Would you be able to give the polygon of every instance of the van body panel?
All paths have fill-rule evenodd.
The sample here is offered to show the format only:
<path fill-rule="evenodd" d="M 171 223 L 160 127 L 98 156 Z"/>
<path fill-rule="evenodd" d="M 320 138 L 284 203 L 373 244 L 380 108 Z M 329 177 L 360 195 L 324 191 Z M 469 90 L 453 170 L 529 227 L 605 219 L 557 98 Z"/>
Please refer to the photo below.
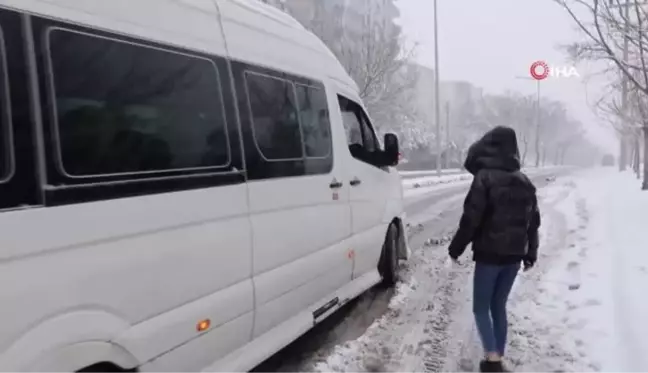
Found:
<path fill-rule="evenodd" d="M 124 319 L 108 310 L 90 309 L 80 309 L 53 316 L 33 326 L 20 335 L 9 348 L 3 348 L 3 352 L 0 356 L 0 366 L 7 371 L 21 371 L 30 370 L 41 371 L 45 369 L 41 362 L 57 363 L 47 369 L 65 369 L 69 367 L 78 369 L 84 366 L 75 366 L 76 363 L 83 363 L 82 358 L 75 356 L 71 359 L 63 359 L 58 357 L 65 353 L 67 346 L 79 346 L 70 350 L 80 350 L 85 349 L 79 343 L 91 341 L 109 341 L 116 336 L 130 328 L 130 324 Z M 127 361 L 132 362 L 135 358 L 128 354 Z"/>
<path fill-rule="evenodd" d="M 161 226 L 158 230 L 101 243 L 76 243 L 75 248 L 0 264 L 0 281 L 7 283 L 12 280 L 16 285 L 0 288 L 0 297 L 3 301 L 2 314 L 14 322 L 3 328 L 2 339 L 8 344 L 29 328 L 38 327 L 29 321 L 43 319 L 65 310 L 79 308 L 116 310 L 134 328 L 123 335 L 111 336 L 133 349 L 132 353 L 145 361 L 169 350 L 175 346 L 196 336 L 195 324 L 204 318 L 211 317 L 215 328 L 226 321 L 230 312 L 232 318 L 253 310 L 253 292 L 250 276 L 251 272 L 250 225 L 246 216 L 233 217 L 195 223 L 184 226 Z M 58 232 L 65 231 L 66 227 L 84 226 L 80 220 L 95 222 L 97 227 L 123 221 L 138 222 L 129 218 L 146 209 L 128 209 L 111 220 L 109 215 L 96 208 L 95 213 L 107 219 L 90 219 L 81 215 L 74 215 L 63 221 L 60 215 L 54 215 L 47 225 L 49 229 L 56 229 L 63 222 Z M 185 304 L 201 299 L 201 307 L 195 311 L 182 310 Z M 227 313 L 217 312 L 222 300 L 230 300 Z M 55 212 L 51 209 L 25 211 L 33 214 Z M 166 211 L 165 216 L 180 215 L 177 208 Z M 211 198 L 216 202 L 223 196 L 220 191 Z M 221 200 L 223 204 L 236 202 L 234 198 Z M 244 195 L 238 201 L 246 207 Z M 209 307 L 209 297 L 214 297 L 214 303 Z M 184 203 L 185 208 L 189 209 L 193 204 Z M 71 232 L 67 237 L 79 237 Z M 74 263 L 73 271 L 68 263 Z"/>
<path fill-rule="evenodd" d="M 23 366 L 23 371 L 32 372 L 41 372 L 49 370 L 53 367 L 57 367 L 59 371 L 74 372 L 94 364 L 98 361 L 109 361 L 120 367 L 127 369 L 136 369 L 140 364 L 128 351 L 114 343 L 102 341 L 88 341 L 67 345 L 58 349 L 50 350 L 39 356 L 32 359 L 30 364 Z"/>
<path fill-rule="evenodd" d="M 75 0 L 3 0 L 0 5 L 32 14 L 65 21 L 75 24 L 88 26 L 125 35 L 135 35 L 146 40 L 157 41 L 176 46 L 217 54 L 222 56 L 226 55 L 225 42 L 217 22 L 218 12 L 213 0 L 185 0 L 181 1 L 157 0 L 138 0 L 138 6 L 133 6 L 130 0 L 95 1 Z"/>
<path fill-rule="evenodd" d="M 215 359 L 220 359 L 228 353 L 246 344 L 249 340 L 249 334 L 245 333 L 253 319 L 253 313 L 249 312 L 236 318 L 201 336 L 188 341 L 188 342 L 175 348 L 172 352 L 162 355 L 140 367 L 141 371 L 157 372 L 164 371 L 169 372 L 192 371 L 199 371 L 215 361 Z"/>
<path fill-rule="evenodd" d="M 263 361 L 272 356 L 280 348 L 287 345 L 312 328 L 313 324 L 312 313 L 320 307 L 327 300 L 339 297 L 340 303 L 329 312 L 337 311 L 348 302 L 380 282 L 380 276 L 376 269 L 348 283 L 334 292 L 326 296 L 319 302 L 313 304 L 306 309 L 251 341 L 249 344 L 207 367 L 202 371 L 209 372 L 226 372 L 249 371 L 256 366 L 255 362 Z"/>

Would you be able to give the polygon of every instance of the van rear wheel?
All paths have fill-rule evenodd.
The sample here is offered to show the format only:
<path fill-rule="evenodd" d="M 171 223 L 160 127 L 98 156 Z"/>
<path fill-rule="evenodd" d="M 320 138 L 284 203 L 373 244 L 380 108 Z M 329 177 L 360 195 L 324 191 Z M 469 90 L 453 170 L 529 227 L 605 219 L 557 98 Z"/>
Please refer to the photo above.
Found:
<path fill-rule="evenodd" d="M 392 287 L 399 281 L 398 270 L 399 263 L 398 254 L 398 246 L 399 234 L 398 229 L 395 224 L 392 223 L 388 229 L 379 264 L 379 272 L 382 277 L 382 285 L 386 287 Z"/>

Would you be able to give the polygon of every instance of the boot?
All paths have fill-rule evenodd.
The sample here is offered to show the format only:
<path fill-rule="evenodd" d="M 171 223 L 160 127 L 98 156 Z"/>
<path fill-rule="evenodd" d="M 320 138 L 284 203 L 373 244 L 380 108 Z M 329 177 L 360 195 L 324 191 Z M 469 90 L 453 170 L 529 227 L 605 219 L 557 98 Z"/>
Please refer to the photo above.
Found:
<path fill-rule="evenodd" d="M 506 371 L 503 366 L 502 361 L 496 361 L 482 360 L 480 363 L 480 372 L 506 372 Z"/>

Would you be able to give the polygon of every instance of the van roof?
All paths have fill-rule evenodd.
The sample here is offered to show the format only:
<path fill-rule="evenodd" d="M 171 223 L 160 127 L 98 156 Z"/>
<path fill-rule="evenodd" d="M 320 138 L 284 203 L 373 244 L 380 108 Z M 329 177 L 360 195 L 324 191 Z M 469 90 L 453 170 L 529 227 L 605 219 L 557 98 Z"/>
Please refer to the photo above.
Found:
<path fill-rule="evenodd" d="M 278 22 L 280 22 L 297 30 L 302 31 L 306 30 L 304 26 L 292 16 L 283 11 L 260 0 L 228 0 L 231 1 L 237 2 L 249 8 L 254 11 L 259 13 Z M 180 0 L 183 1 L 188 1 L 186 0 Z"/>
<path fill-rule="evenodd" d="M 358 87 L 332 52 L 324 43 L 289 14 L 258 0 L 136 0 L 30 0 L 0 0 L 0 7 L 7 7 L 99 28 L 127 34 L 133 34 L 149 39 L 221 54 L 227 49 L 230 58 L 266 66 L 280 70 L 323 80 L 328 78 L 357 93 Z M 222 30 L 226 36 L 225 40 L 217 32 L 216 12 L 221 14 Z"/>
<path fill-rule="evenodd" d="M 257 55 L 254 60 L 261 58 L 265 62 L 273 67 L 311 75 L 322 75 L 334 80 L 357 92 L 358 87 L 334 54 L 318 37 L 308 30 L 298 21 L 290 15 L 275 7 L 257 0 L 218 0 L 224 20 L 233 13 L 239 16 L 236 23 L 242 23 L 263 33 L 255 39 L 256 43 L 255 47 L 263 51 L 263 56 Z M 252 47 L 242 33 L 228 33 L 228 37 L 240 37 L 241 43 L 228 43 L 230 52 L 233 58 L 253 59 L 249 56 L 240 56 L 237 47 L 246 44 Z M 232 8 L 243 8 L 247 11 L 236 11 Z"/>

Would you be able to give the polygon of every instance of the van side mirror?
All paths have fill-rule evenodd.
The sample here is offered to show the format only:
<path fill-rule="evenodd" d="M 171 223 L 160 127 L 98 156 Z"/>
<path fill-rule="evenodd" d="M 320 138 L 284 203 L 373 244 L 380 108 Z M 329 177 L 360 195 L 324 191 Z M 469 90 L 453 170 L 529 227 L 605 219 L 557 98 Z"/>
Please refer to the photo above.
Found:
<path fill-rule="evenodd" d="M 400 152 L 398 138 L 394 133 L 388 133 L 384 135 L 384 157 L 386 166 L 395 166 L 398 164 L 400 156 Z"/>

